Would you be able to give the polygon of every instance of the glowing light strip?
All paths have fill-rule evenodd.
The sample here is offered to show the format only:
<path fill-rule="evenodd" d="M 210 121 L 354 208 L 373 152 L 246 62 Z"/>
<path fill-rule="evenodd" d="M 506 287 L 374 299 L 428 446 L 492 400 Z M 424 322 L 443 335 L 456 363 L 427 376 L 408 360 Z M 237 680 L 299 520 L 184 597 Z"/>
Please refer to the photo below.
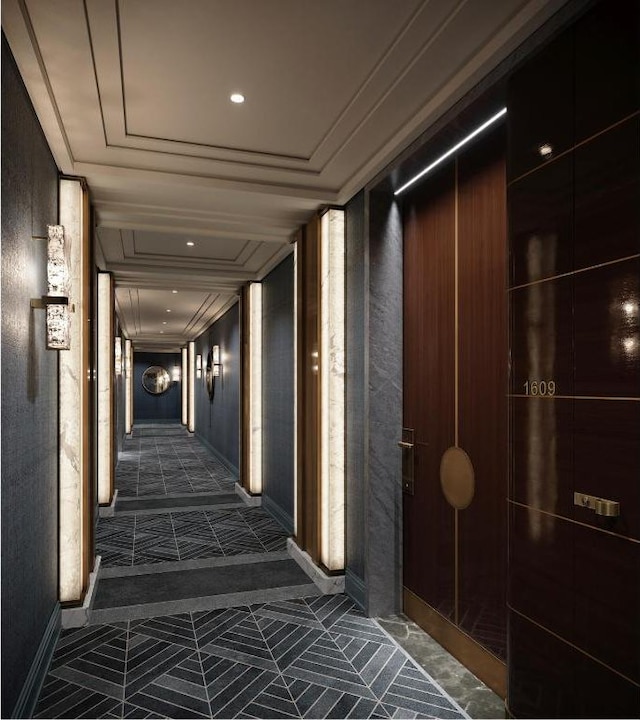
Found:
<path fill-rule="evenodd" d="M 83 558 L 83 526 L 88 513 L 89 501 L 84 490 L 84 479 L 89 458 L 85 456 L 84 434 L 90 419 L 85 415 L 86 397 L 86 379 L 89 368 L 84 359 L 88 356 L 87 340 L 84 325 L 87 317 L 88 299 L 85 295 L 83 277 L 87 260 L 88 245 L 83 242 L 85 221 L 83 209 L 84 202 L 82 185 L 79 180 L 61 179 L 59 185 L 59 223 L 65 227 L 65 237 L 69 244 L 69 302 L 75 306 L 75 312 L 70 313 L 71 350 L 59 354 L 59 541 L 59 601 L 81 601 L 84 581 Z"/>
<path fill-rule="evenodd" d="M 345 562 L 344 508 L 345 500 L 345 324 L 345 264 L 344 211 L 331 209 L 321 217 L 320 290 L 320 406 L 321 506 L 320 519 L 321 561 L 330 570 L 343 570 Z"/>
<path fill-rule="evenodd" d="M 100 272 L 98 276 L 98 323 L 97 332 L 98 336 L 97 391 L 98 402 L 97 425 L 97 470 L 98 504 L 107 504 L 111 502 L 113 490 L 112 474 L 113 456 L 113 381 L 114 359 L 113 306 L 112 278 L 110 273 Z"/>
<path fill-rule="evenodd" d="M 132 345 L 131 340 L 127 339 L 125 341 L 125 429 L 125 433 L 130 434 L 132 430 L 133 418 L 133 397 L 132 358 Z"/>
<path fill-rule="evenodd" d="M 293 278 L 294 282 L 293 297 L 293 391 L 294 405 L 293 412 L 294 428 L 293 451 L 293 486 L 294 490 L 293 505 L 293 530 L 294 536 L 297 535 L 298 529 L 298 472 L 298 427 L 297 423 L 298 415 L 298 303 L 298 243 L 294 242 L 293 265 Z"/>
<path fill-rule="evenodd" d="M 195 342 L 190 340 L 188 347 L 188 376 L 182 376 L 188 378 L 188 430 L 191 432 L 195 432 L 196 421 L 195 416 Z"/>
<path fill-rule="evenodd" d="M 249 381 L 249 426 L 250 436 L 249 459 L 249 491 L 254 494 L 262 493 L 262 284 L 253 282 L 249 286 Z"/>
<path fill-rule="evenodd" d="M 181 423 L 187 427 L 188 421 L 188 405 L 187 366 L 187 348 L 182 348 L 181 353 L 182 356 L 181 391 L 182 406 L 181 411 Z"/>
<path fill-rule="evenodd" d="M 507 113 L 507 108 L 505 107 L 498 112 L 450 149 L 393 193 L 395 197 L 403 192 L 424 176 L 465 145 L 491 125 L 496 122 Z"/>

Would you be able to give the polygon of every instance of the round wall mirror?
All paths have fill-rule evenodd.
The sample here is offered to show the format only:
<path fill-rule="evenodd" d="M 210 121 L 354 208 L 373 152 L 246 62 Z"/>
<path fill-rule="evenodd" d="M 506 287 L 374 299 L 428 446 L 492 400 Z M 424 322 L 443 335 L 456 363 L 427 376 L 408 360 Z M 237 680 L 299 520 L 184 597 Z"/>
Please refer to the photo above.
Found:
<path fill-rule="evenodd" d="M 215 378 L 213 368 L 213 357 L 212 352 L 213 351 L 209 350 L 207 357 L 205 377 L 207 389 L 210 401 L 214 401 L 213 400 L 215 389 Z"/>
<path fill-rule="evenodd" d="M 161 366 L 150 366 L 143 372 L 142 379 L 142 384 L 145 390 L 150 393 L 155 395 L 164 393 L 169 389 L 171 382 L 170 376 L 167 370 Z"/>

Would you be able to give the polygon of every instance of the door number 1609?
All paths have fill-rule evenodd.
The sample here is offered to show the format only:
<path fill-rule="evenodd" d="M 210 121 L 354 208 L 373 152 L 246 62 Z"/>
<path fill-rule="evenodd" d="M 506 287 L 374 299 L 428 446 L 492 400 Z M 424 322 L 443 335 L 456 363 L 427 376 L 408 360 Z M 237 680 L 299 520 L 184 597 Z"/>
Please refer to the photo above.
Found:
<path fill-rule="evenodd" d="M 537 396 L 552 396 L 556 394 L 556 384 L 554 380 L 542 380 L 538 381 L 526 381 L 524 384 L 524 390 L 526 395 Z"/>

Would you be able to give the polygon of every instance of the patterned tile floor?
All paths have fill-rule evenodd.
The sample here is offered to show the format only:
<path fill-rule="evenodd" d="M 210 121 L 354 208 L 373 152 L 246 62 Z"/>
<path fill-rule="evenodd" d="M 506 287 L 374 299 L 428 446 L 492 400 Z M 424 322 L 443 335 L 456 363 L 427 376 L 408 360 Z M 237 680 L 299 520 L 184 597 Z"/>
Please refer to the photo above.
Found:
<path fill-rule="evenodd" d="M 371 619 L 365 618 L 344 594 L 281 601 L 83 627 L 62 632 L 34 716 L 41 718 L 416 718 L 464 718 L 469 716 Z M 177 561 L 281 551 L 286 547 L 286 532 L 260 508 L 238 507 L 181 511 L 173 507 L 164 512 L 119 515 L 99 520 L 96 540 L 103 567 L 117 568 Z M 187 437 L 176 428 L 144 426 L 126 442 L 117 467 L 116 482 L 120 497 L 167 497 L 197 493 L 233 492 L 235 477 L 195 439 Z"/>
<path fill-rule="evenodd" d="M 235 509 L 212 509 L 182 512 L 176 511 L 153 514 L 140 514 L 100 518 L 96 532 L 96 553 L 102 556 L 101 564 L 103 568 L 146 564 L 286 550 L 287 533 L 259 507 L 244 507 Z"/>
<path fill-rule="evenodd" d="M 233 492 L 236 479 L 228 469 L 194 438 L 171 434 L 140 437 L 134 436 L 125 440 L 123 450 L 120 454 L 116 470 L 116 485 L 120 497 L 156 496 L 170 494 L 213 492 Z"/>
<path fill-rule="evenodd" d="M 36 710 L 37 718 L 237 718 L 462 718 L 469 717 L 420 669 L 375 621 L 364 617 L 343 594 L 160 617 L 63 631 Z"/>

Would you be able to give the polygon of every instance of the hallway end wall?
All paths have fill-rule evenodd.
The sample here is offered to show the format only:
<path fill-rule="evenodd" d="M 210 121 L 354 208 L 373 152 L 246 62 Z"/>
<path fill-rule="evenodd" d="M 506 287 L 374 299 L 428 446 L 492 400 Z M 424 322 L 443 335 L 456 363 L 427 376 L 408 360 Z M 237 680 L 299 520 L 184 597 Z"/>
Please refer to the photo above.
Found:
<path fill-rule="evenodd" d="M 171 376 L 174 366 L 181 367 L 181 355 L 177 353 L 162 353 L 134 352 L 133 396 L 134 400 L 134 423 L 155 421 L 166 422 L 181 422 L 181 382 L 172 382 L 170 388 L 165 392 L 159 395 L 152 395 L 145 390 L 142 385 L 142 375 L 147 368 L 154 365 L 163 366 Z"/>
<path fill-rule="evenodd" d="M 288 532 L 293 533 L 294 445 L 294 386 L 293 365 L 294 361 L 293 316 L 294 271 L 293 254 L 289 254 L 262 282 L 263 324 L 263 364 L 262 369 L 263 403 L 263 503 L 266 509 L 273 514 Z"/>
<path fill-rule="evenodd" d="M 213 345 L 219 345 L 222 368 L 221 375 L 216 378 L 214 398 L 210 401 L 206 386 L 204 368 L 201 378 L 196 378 L 196 420 L 195 433 L 227 463 L 237 476 L 239 467 L 240 397 L 240 306 L 237 302 L 219 319 L 215 322 L 196 340 L 195 353 L 202 355 L 202 366 L 206 369 L 207 355 Z"/>
<path fill-rule="evenodd" d="M 2 709 L 2 717 L 15 717 L 14 710 L 38 652 L 50 619 L 57 612 L 58 502 L 58 354 L 45 348 L 44 311 L 30 309 L 30 299 L 46 294 L 47 225 L 58 223 L 58 171 L 3 34 L 2 43 L 2 371 L 1 388 L 2 410 Z"/>

